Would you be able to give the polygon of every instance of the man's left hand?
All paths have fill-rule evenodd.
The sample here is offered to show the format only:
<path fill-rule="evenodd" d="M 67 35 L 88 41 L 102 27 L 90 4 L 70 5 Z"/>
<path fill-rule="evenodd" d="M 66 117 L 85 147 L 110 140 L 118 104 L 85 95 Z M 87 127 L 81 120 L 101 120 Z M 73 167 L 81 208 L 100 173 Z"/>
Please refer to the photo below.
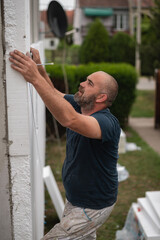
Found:
<path fill-rule="evenodd" d="M 38 78 L 40 74 L 39 73 L 36 63 L 28 56 L 17 50 L 12 51 L 14 52 L 10 52 L 10 56 L 11 56 L 9 59 L 12 64 L 11 65 L 12 68 L 22 74 L 26 81 L 32 83 L 33 85 Z"/>

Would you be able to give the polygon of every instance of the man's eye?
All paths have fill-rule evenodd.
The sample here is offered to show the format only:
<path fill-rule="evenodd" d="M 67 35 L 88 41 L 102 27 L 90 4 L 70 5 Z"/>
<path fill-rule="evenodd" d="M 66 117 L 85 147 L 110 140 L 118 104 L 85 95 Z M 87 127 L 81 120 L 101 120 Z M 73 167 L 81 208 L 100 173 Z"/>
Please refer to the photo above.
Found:
<path fill-rule="evenodd" d="M 89 85 L 92 86 L 93 86 L 93 83 L 90 81 L 88 81 Z"/>

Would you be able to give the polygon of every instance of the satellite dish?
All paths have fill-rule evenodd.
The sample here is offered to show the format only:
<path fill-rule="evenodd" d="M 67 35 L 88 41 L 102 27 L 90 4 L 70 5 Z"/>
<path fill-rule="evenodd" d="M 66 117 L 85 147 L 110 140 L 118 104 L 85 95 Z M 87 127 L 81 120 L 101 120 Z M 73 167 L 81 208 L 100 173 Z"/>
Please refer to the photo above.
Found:
<path fill-rule="evenodd" d="M 54 34 L 56 36 L 59 38 L 63 38 L 64 37 L 67 30 L 68 25 L 67 20 L 67 18 L 65 12 L 60 4 L 56 1 L 51 1 L 49 4 L 47 12 L 47 16 L 48 22 L 49 25 L 51 30 Z"/>

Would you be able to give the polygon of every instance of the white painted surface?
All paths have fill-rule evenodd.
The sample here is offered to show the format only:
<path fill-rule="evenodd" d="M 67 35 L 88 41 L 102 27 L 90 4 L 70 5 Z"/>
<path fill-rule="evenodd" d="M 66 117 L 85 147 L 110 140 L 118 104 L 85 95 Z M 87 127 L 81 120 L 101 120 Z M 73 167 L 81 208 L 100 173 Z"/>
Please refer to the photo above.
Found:
<path fill-rule="evenodd" d="M 152 206 L 152 207 L 154 210 L 159 220 L 160 223 L 160 191 L 151 191 L 149 192 L 150 191 L 146 192 L 146 197 L 147 197 L 149 201 Z"/>
<path fill-rule="evenodd" d="M 124 228 L 122 230 L 118 230 L 116 234 L 116 239 L 119 240 L 134 240 L 138 239 L 153 240 L 160 240 L 160 222 L 157 213 L 159 210 L 157 207 L 160 203 L 159 199 L 160 195 L 160 191 L 152 191 L 150 192 L 146 192 L 146 197 L 144 198 L 139 198 L 137 199 L 137 203 L 133 203 L 128 213 Z"/>
<path fill-rule="evenodd" d="M 59 42 L 59 39 L 54 37 L 55 38 L 46 38 L 42 41 L 44 41 L 44 48 L 50 50 L 56 50 L 58 46 Z"/>
<path fill-rule="evenodd" d="M 54 205 L 59 218 L 60 220 L 63 214 L 64 208 L 64 203 L 61 195 L 59 190 L 55 179 L 51 169 L 50 166 L 46 166 L 43 171 L 43 175 L 44 179 L 46 185 L 51 198 Z"/>
<path fill-rule="evenodd" d="M 4 25 L 5 31 L 6 62 L 6 77 L 7 99 L 8 128 L 8 136 L 10 144 L 9 149 L 10 160 L 11 168 L 11 182 L 12 188 L 11 192 L 12 196 L 12 207 L 13 235 L 13 239 L 20 240 L 32 240 L 32 216 L 31 193 L 31 175 L 30 158 L 29 135 L 28 108 L 28 98 L 27 85 L 22 76 L 13 70 L 11 69 L 9 59 L 9 52 L 15 49 L 18 49 L 25 52 L 29 49 L 29 38 L 30 34 L 29 23 L 29 1 L 25 0 L 24 1 L 18 0 L 5 0 L 4 3 L 5 21 Z"/>
<path fill-rule="evenodd" d="M 5 41 L 4 45 L 6 52 L 5 51 L 6 71 L 6 94 L 8 125 L 9 153 L 9 163 L 11 194 L 11 198 L 12 202 L 11 206 L 13 230 L 12 239 L 19 240 L 38 240 L 43 236 L 44 222 L 44 193 L 43 172 L 43 168 L 45 160 L 45 106 L 41 99 L 33 88 L 29 88 L 26 82 L 20 74 L 12 69 L 8 60 L 10 51 L 17 49 L 25 53 L 30 50 L 30 18 L 30 8 L 29 3 L 34 1 L 23 0 L 5 0 L 4 3 L 4 37 Z M 32 46 L 40 50 L 41 59 L 44 61 L 44 54 L 42 42 L 40 42 Z"/>
<path fill-rule="evenodd" d="M 149 218 L 151 220 L 157 229 L 157 230 L 160 234 L 160 222 L 158 218 L 156 213 L 155 212 L 152 206 L 148 200 L 148 198 L 139 198 L 137 199 L 139 206 L 140 204 L 140 208 L 146 213 L 148 219 Z"/>
<path fill-rule="evenodd" d="M 31 202 L 31 191 L 30 170 L 30 159 L 26 156 L 13 156 L 9 158 L 11 162 L 12 180 L 12 188 L 13 214 L 13 221 L 14 239 L 17 240 L 28 240 L 32 239 L 32 223 Z"/>
<path fill-rule="evenodd" d="M 43 172 L 43 168 L 45 164 L 45 106 L 39 95 L 31 84 L 28 84 L 29 94 L 29 102 L 30 102 L 29 106 L 30 124 L 30 141 L 31 155 L 32 177 L 32 197 L 33 229 L 33 239 L 35 240 L 39 240 L 44 234 L 44 191 Z M 42 62 L 44 61 L 44 55 L 43 42 L 40 42 L 32 44 L 32 47 L 37 49 L 39 50 Z"/>
<path fill-rule="evenodd" d="M 140 207 L 141 206 L 137 203 L 133 203 L 132 205 L 134 212 L 136 215 L 140 224 L 142 227 L 145 235 L 145 239 L 148 240 L 160 240 L 160 235 L 157 231 L 157 229 L 156 229 L 154 224 L 153 223 L 150 219 L 151 218 L 148 218 L 146 213 L 143 211 L 138 211 L 138 210 Z"/>

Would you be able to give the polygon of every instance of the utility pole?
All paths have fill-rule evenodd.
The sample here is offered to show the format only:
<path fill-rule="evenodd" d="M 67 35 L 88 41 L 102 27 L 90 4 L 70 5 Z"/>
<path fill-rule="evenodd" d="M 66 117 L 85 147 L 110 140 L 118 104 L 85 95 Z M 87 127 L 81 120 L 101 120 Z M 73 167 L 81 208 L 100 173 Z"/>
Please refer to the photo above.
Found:
<path fill-rule="evenodd" d="M 140 53 L 141 37 L 141 0 L 137 0 L 137 22 L 136 26 L 137 24 L 136 29 L 136 57 L 135 55 L 136 59 L 135 58 L 136 65 L 136 69 L 139 75 L 141 74 L 141 66 Z"/>
<path fill-rule="evenodd" d="M 133 36 L 134 34 L 133 18 L 133 11 L 132 4 L 132 0 L 129 0 L 129 23 L 130 35 Z"/>

